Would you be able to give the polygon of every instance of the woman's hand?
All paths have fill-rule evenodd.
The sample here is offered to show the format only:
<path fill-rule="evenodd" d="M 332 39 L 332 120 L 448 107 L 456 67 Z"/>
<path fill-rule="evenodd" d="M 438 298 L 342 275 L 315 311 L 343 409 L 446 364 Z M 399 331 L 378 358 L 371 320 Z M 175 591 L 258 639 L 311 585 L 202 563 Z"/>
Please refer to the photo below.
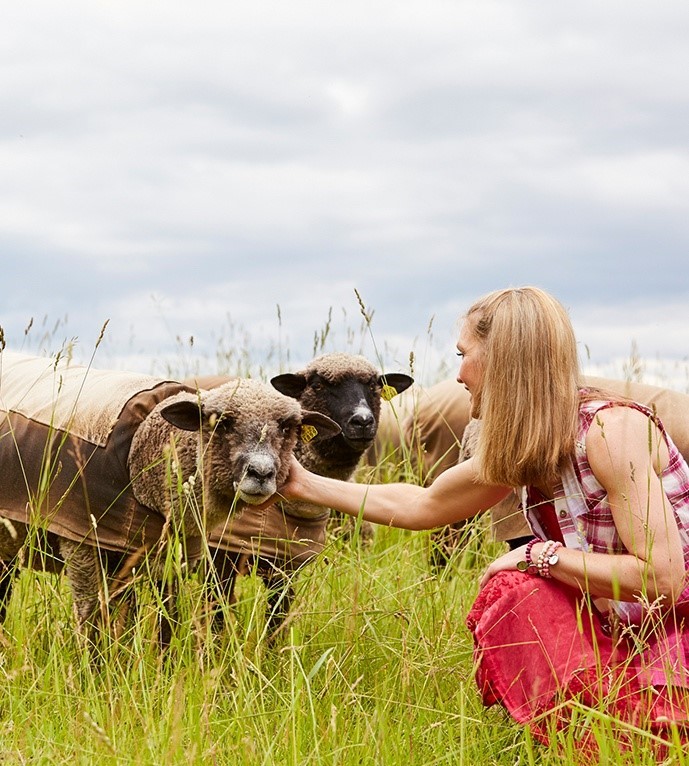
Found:
<path fill-rule="evenodd" d="M 286 482 L 278 490 L 274 500 L 286 500 L 303 499 L 303 491 L 306 486 L 309 473 L 298 461 L 293 455 L 289 467 L 289 473 Z"/>
<path fill-rule="evenodd" d="M 286 500 L 302 499 L 300 491 L 304 483 L 303 479 L 309 476 L 308 472 L 301 465 L 294 456 L 292 456 L 286 481 L 270 498 L 262 503 L 251 506 L 256 510 L 262 510 L 281 501 Z"/>
<path fill-rule="evenodd" d="M 487 584 L 488 580 L 500 571 L 516 570 L 519 562 L 525 560 L 526 545 L 509 551 L 496 559 L 487 567 L 480 580 L 480 587 L 482 588 Z"/>

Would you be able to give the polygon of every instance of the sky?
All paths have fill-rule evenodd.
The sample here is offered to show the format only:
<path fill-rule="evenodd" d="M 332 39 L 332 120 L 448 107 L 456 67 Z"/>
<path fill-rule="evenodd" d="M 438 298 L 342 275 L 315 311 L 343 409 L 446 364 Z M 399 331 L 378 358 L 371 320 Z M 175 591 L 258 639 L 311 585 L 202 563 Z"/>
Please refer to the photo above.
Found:
<path fill-rule="evenodd" d="M 41 351 L 74 339 L 78 355 L 90 356 L 106 319 L 108 324 L 96 354 L 97 365 L 161 372 L 171 363 L 211 373 L 245 348 L 272 367 L 297 367 L 320 349 L 362 351 L 388 369 L 408 369 L 410 352 L 420 381 L 453 366 L 458 317 L 476 298 L 493 289 L 534 283 L 556 295 L 571 312 L 585 368 L 605 374 L 640 359 L 646 380 L 689 390 L 689 284 L 687 250 L 689 231 L 689 6 L 685 0 L 586 0 L 573 4 L 521 0 L 235 1 L 28 0 L 4 6 L 0 45 L 0 320 L 8 348 Z"/>

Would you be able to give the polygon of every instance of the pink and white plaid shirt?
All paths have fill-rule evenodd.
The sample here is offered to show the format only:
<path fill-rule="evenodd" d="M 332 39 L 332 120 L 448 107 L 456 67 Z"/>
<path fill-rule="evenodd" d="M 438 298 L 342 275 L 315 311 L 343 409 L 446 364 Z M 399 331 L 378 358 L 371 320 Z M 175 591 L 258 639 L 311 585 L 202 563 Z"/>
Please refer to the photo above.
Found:
<path fill-rule="evenodd" d="M 588 430 L 595 422 L 598 411 L 614 406 L 619 406 L 620 402 L 596 400 L 582 402 L 575 448 L 575 454 L 562 471 L 560 485 L 555 488 L 554 507 L 566 546 L 588 552 L 623 553 L 628 552 L 619 536 L 608 502 L 607 493 L 595 477 L 587 460 L 585 441 Z M 625 403 L 621 406 L 630 406 L 654 419 L 666 440 L 669 452 L 669 463 L 660 478 L 662 486 L 672 508 L 680 534 L 684 553 L 685 569 L 689 572 L 689 467 L 660 422 L 649 409 L 636 403 Z M 614 602 L 614 609 L 628 622 L 637 622 L 643 610 L 640 603 Z M 536 516 L 526 503 L 526 489 L 524 489 L 522 503 L 527 521 L 537 536 L 545 537 L 545 533 Z M 689 584 L 678 601 L 689 601 Z"/>

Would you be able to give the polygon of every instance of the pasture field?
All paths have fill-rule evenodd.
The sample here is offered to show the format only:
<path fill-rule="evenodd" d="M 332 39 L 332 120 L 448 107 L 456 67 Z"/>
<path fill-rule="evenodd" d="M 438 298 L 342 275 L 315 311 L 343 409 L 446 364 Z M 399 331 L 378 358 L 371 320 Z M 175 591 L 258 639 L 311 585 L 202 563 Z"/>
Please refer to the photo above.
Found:
<path fill-rule="evenodd" d="M 309 766 L 505 766 L 588 762 L 578 746 L 583 732 L 593 733 L 599 746 L 598 764 L 659 764 L 649 734 L 632 733 L 633 749 L 622 753 L 610 731 L 612 722 L 604 710 L 574 709 L 572 727 L 557 734 L 550 748 L 538 744 L 499 708 L 483 708 L 473 678 L 472 642 L 463 621 L 476 594 L 479 572 L 503 547 L 491 541 L 484 520 L 474 521 L 465 547 L 439 572 L 429 566 L 430 535 L 378 527 L 371 542 L 365 542 L 357 525 L 350 537 L 333 533 L 324 555 L 295 576 L 296 600 L 284 631 L 270 643 L 265 632 L 266 590 L 252 574 L 239 580 L 236 605 L 223 605 L 227 619 L 223 633 L 215 634 L 208 619 L 202 573 L 190 574 L 171 557 L 168 577 L 182 580 L 178 600 L 179 620 L 169 650 L 162 656 L 156 643 L 156 599 L 143 574 L 138 585 L 139 611 L 122 636 L 87 653 L 75 635 L 70 595 L 62 578 L 39 572 L 21 571 L 0 638 L 0 764 L 106 764 L 110 766 L 148 765 Z M 405 456 L 368 469 L 380 481 L 413 480 Z M 689 764 L 689 754 L 671 743 L 666 763 Z"/>
<path fill-rule="evenodd" d="M 147 600 L 143 583 L 139 617 L 118 642 L 109 643 L 89 658 L 75 639 L 69 594 L 59 578 L 41 573 L 22 572 L 0 640 L 0 674 L 3 690 L 0 706 L 0 764 L 223 764 L 242 766 L 261 764 L 364 766 L 401 763 L 405 766 L 575 763 L 581 727 L 595 729 L 601 748 L 600 764 L 657 764 L 648 741 L 641 733 L 634 753 L 621 754 L 607 731 L 610 723 L 603 710 L 580 710 L 577 725 L 558 736 L 557 745 L 542 747 L 498 709 L 483 709 L 472 678 L 472 645 L 463 620 L 475 594 L 478 572 L 497 551 L 478 523 L 465 549 L 440 573 L 431 572 L 427 563 L 428 535 L 380 528 L 371 544 L 364 545 L 356 532 L 350 541 L 335 537 L 323 557 L 296 577 L 297 600 L 285 632 L 270 645 L 265 636 L 265 591 L 254 576 L 242 578 L 236 605 L 228 609 L 230 618 L 222 635 L 214 635 L 206 619 L 200 578 L 186 578 L 180 598 L 181 621 L 167 655 L 161 658 L 155 641 L 154 598 Z M 689 763 L 678 748 L 671 763 Z"/>

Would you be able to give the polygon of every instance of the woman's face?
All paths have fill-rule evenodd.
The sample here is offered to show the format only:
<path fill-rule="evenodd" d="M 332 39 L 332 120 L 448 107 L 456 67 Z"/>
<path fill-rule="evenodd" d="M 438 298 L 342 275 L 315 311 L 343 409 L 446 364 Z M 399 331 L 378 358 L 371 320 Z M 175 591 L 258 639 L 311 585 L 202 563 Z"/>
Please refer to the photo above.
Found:
<path fill-rule="evenodd" d="M 458 382 L 464 385 L 471 395 L 471 417 L 480 417 L 480 391 L 483 374 L 483 344 L 473 331 L 473 323 L 471 319 L 466 319 L 461 328 L 457 345 L 458 352 L 461 358 L 461 362 L 457 378 Z"/>

